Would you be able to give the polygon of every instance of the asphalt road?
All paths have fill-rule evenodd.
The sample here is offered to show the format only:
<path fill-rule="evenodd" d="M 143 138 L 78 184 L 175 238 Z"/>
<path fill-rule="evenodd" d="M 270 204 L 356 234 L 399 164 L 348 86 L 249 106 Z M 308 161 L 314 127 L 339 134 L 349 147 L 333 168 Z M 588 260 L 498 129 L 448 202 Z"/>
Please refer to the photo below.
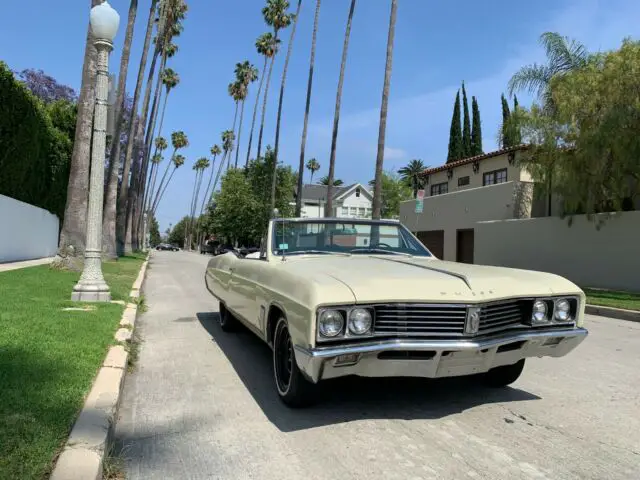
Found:
<path fill-rule="evenodd" d="M 586 321 L 591 335 L 572 353 L 561 359 L 530 359 L 521 378 L 510 388 L 492 391 L 463 378 L 438 381 L 408 379 L 378 380 L 359 379 L 339 380 L 326 385 L 324 402 L 312 409 L 292 411 L 280 404 L 272 384 L 270 350 L 249 332 L 225 334 L 216 325 L 217 303 L 205 289 L 203 275 L 208 257 L 182 252 L 153 252 L 144 293 L 150 310 L 139 319 L 138 328 L 143 341 L 136 371 L 127 377 L 116 437 L 130 479 L 304 479 L 311 480 L 384 479 L 640 479 L 640 324 L 591 316 Z"/>

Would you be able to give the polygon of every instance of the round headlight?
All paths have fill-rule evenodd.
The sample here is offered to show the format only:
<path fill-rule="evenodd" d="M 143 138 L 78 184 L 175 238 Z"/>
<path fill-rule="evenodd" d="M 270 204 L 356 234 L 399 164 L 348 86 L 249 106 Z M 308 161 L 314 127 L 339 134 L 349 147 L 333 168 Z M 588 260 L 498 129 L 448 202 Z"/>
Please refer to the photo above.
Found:
<path fill-rule="evenodd" d="M 356 335 L 362 335 L 366 333 L 370 330 L 372 324 L 372 320 L 371 315 L 367 309 L 357 308 L 350 311 L 349 316 L 348 323 L 348 327 L 350 332 Z"/>
<path fill-rule="evenodd" d="M 319 331 L 322 336 L 327 337 L 334 337 L 338 335 L 342 332 L 344 325 L 344 319 L 341 313 L 335 310 L 326 310 L 321 313 L 319 320 Z"/>
<path fill-rule="evenodd" d="M 533 305 L 532 320 L 535 322 L 543 322 L 546 320 L 547 312 L 547 303 L 541 300 L 536 300 Z"/>
<path fill-rule="evenodd" d="M 555 312 L 554 316 L 556 320 L 561 321 L 568 321 L 570 318 L 570 305 L 568 299 L 558 299 L 555 304 Z"/>

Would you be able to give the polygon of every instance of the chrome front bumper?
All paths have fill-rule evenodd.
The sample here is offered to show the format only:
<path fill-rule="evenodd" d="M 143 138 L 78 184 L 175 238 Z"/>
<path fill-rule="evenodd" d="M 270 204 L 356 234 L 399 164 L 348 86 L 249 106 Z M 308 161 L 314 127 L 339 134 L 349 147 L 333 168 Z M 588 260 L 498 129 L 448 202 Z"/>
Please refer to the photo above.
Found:
<path fill-rule="evenodd" d="M 368 377 L 385 377 L 402 376 L 434 378 L 467 375 L 485 372 L 495 367 L 512 364 L 524 358 L 549 356 L 558 357 L 566 355 L 586 338 L 588 331 L 582 327 L 558 330 L 536 331 L 500 335 L 482 339 L 438 340 L 396 340 L 370 341 L 352 345 L 319 347 L 311 349 L 306 349 L 298 346 L 294 347 L 297 364 L 305 376 L 314 383 L 324 379 L 353 375 Z"/>

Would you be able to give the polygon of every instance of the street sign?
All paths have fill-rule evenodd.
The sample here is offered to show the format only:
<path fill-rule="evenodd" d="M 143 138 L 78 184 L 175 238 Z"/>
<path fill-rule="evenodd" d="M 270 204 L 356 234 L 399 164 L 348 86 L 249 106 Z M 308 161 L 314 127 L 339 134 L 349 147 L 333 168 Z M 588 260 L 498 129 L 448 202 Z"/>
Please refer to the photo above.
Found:
<path fill-rule="evenodd" d="M 416 199 L 421 201 L 424 199 L 425 195 L 425 190 L 423 189 L 421 189 L 417 191 L 417 194 Z"/>
<path fill-rule="evenodd" d="M 415 208 L 415 212 L 416 214 L 423 213 L 423 210 L 424 204 L 423 200 L 417 200 L 416 203 Z"/>

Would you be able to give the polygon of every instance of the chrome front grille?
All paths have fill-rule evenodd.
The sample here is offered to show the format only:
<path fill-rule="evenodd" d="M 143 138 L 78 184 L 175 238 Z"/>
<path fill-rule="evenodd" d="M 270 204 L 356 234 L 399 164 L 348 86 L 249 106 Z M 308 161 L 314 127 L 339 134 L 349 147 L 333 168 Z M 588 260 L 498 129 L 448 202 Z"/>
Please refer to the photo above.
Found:
<path fill-rule="evenodd" d="M 526 327 L 524 320 L 530 314 L 531 300 L 514 299 L 472 306 L 480 307 L 478 333 L 465 335 L 465 324 L 469 305 L 459 304 L 399 304 L 377 305 L 373 307 L 375 313 L 374 320 L 374 332 L 375 336 L 424 337 L 459 337 L 492 334 L 518 327 Z"/>
<path fill-rule="evenodd" d="M 467 309 L 466 305 L 438 304 L 391 304 L 375 306 L 374 334 L 380 336 L 463 336 Z"/>
<path fill-rule="evenodd" d="M 485 334 L 492 333 L 523 325 L 526 313 L 527 301 L 523 300 L 509 300 L 505 301 L 482 305 L 480 311 L 480 318 L 478 334 Z"/>

